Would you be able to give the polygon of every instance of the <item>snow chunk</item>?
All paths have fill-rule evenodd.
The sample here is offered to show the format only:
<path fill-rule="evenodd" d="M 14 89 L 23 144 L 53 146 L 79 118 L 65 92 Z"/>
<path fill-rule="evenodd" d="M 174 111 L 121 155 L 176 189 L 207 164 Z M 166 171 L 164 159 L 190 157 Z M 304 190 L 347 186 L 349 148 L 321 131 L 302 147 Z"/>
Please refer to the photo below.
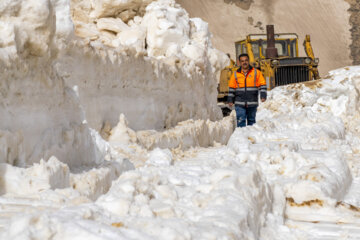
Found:
<path fill-rule="evenodd" d="M 150 155 L 146 163 L 147 165 L 160 166 L 169 166 L 171 165 L 173 161 L 172 158 L 172 154 L 170 150 L 168 149 L 162 150 L 158 148 L 157 148 L 150 152 Z"/>
<path fill-rule="evenodd" d="M 93 10 L 90 15 L 94 18 L 114 16 L 118 16 L 125 22 L 126 22 L 135 16 L 143 14 L 145 7 L 154 0 L 92 0 L 91 2 Z"/>
<path fill-rule="evenodd" d="M 124 115 L 125 114 L 120 114 L 119 119 L 119 121 L 116 127 L 115 127 L 111 130 L 111 134 L 109 137 L 109 141 L 112 145 L 116 146 L 117 145 L 125 145 L 136 142 L 137 140 L 136 133 L 128 127 L 128 123 Z"/>
<path fill-rule="evenodd" d="M 129 26 L 122 21 L 121 19 L 117 18 L 101 18 L 97 20 L 97 28 L 100 30 L 106 30 L 111 31 L 117 33 L 129 30 Z"/>
<path fill-rule="evenodd" d="M 61 162 L 54 157 L 51 157 L 47 162 L 42 159 L 39 163 L 35 163 L 32 167 L 25 169 L 14 167 L 10 165 L 6 164 L 0 164 L 0 173 L 1 182 L 3 182 L 4 186 L 1 193 L 10 193 L 20 195 L 24 195 L 37 193 L 44 190 L 51 189 L 64 188 L 69 187 L 69 169 L 67 165 Z"/>

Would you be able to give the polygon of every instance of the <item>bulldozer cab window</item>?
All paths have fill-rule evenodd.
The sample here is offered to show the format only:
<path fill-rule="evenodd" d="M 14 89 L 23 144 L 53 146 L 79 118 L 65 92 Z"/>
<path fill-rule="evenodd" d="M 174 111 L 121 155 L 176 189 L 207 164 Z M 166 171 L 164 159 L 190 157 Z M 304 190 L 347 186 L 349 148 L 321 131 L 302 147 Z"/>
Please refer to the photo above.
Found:
<path fill-rule="evenodd" d="M 289 56 L 288 51 L 288 44 L 283 40 L 276 40 L 275 43 L 275 48 L 277 48 L 278 56 Z M 266 41 L 262 41 L 262 55 L 265 56 L 266 54 L 267 43 Z"/>
<path fill-rule="evenodd" d="M 244 43 L 240 43 L 242 44 L 236 44 L 236 56 L 239 56 L 240 54 L 247 53 L 247 51 L 246 44 Z"/>
<path fill-rule="evenodd" d="M 241 44 L 241 49 L 242 47 L 241 53 L 247 53 L 247 49 L 245 44 Z"/>
<path fill-rule="evenodd" d="M 293 40 L 290 42 L 290 45 L 291 57 L 298 57 L 297 55 L 296 40 L 297 39 Z"/>
<path fill-rule="evenodd" d="M 236 61 L 239 60 L 237 59 L 240 54 L 247 53 L 247 48 L 245 43 L 244 42 L 242 43 L 237 43 L 235 44 L 236 52 Z M 239 62 L 235 63 L 238 64 L 238 63 Z"/>
<path fill-rule="evenodd" d="M 251 45 L 255 60 L 256 58 L 260 58 L 259 42 L 252 42 Z"/>
<path fill-rule="evenodd" d="M 242 52 L 241 44 L 236 43 L 238 44 L 235 45 L 236 51 L 236 60 L 237 58 Z"/>

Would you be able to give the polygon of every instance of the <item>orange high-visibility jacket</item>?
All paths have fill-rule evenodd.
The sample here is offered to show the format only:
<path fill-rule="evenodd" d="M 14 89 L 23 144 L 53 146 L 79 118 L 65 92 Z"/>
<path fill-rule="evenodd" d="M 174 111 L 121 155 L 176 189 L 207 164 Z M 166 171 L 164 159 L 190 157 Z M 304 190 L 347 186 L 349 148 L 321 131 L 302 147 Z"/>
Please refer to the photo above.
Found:
<path fill-rule="evenodd" d="M 267 89 L 266 82 L 260 70 L 250 67 L 250 68 L 246 76 L 240 68 L 234 72 L 231 77 L 229 81 L 229 87 L 228 102 L 236 103 L 234 105 L 247 106 L 258 106 L 258 95 L 260 90 L 260 97 L 266 99 L 267 95 Z"/>

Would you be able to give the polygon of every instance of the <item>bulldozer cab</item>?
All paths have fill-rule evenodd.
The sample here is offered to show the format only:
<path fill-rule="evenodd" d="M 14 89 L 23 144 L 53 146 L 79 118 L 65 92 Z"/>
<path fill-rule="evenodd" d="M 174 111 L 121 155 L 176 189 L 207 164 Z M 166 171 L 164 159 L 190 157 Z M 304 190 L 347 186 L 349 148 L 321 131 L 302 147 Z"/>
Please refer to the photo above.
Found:
<path fill-rule="evenodd" d="M 261 70 L 267 81 L 267 87 L 269 90 L 277 86 L 308 81 L 320 78 L 317 67 L 318 67 L 319 59 L 314 57 L 314 55 L 310 41 L 310 36 L 306 35 L 304 43 L 305 52 L 307 57 L 299 57 L 298 36 L 296 33 L 284 33 L 274 34 L 273 30 L 273 25 L 267 25 L 271 27 L 270 32 L 271 38 L 268 37 L 269 33 L 265 34 L 251 34 L 246 37 L 246 39 L 235 42 L 236 57 L 246 52 L 249 56 L 249 60 L 251 65 Z M 272 49 L 271 54 L 266 54 L 270 47 Z M 271 46 L 269 46 L 269 40 Z"/>
<path fill-rule="evenodd" d="M 266 53 L 265 51 L 267 47 L 267 42 L 265 34 L 249 34 L 246 39 L 241 41 L 235 42 L 236 56 L 244 53 L 248 53 L 248 45 L 251 44 L 252 51 L 254 58 L 253 60 L 260 59 L 266 59 Z M 286 34 L 275 34 L 275 47 L 277 50 L 279 57 L 298 57 L 298 38 L 297 34 L 293 33 Z"/>

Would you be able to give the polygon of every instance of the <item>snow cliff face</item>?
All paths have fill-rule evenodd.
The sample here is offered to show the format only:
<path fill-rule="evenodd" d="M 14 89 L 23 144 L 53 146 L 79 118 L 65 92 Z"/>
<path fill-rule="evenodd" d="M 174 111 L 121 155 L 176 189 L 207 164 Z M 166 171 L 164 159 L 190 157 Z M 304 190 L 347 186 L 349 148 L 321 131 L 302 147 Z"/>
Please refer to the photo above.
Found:
<path fill-rule="evenodd" d="M 0 7 L 0 63 L 3 70 L 0 74 L 0 142 L 2 146 L 0 154 L 0 161 L 20 166 L 26 166 L 38 161 L 42 158 L 47 159 L 52 155 L 74 167 L 86 164 L 99 163 L 103 157 L 95 145 L 87 125 L 100 131 L 105 126 L 115 126 L 118 121 L 120 113 L 125 113 L 132 129 L 164 129 L 175 125 L 180 121 L 192 118 L 217 120 L 221 115 L 216 106 L 216 81 L 213 74 L 225 65 L 227 60 L 224 54 L 214 49 L 211 44 L 207 24 L 199 19 L 190 19 L 185 11 L 172 0 L 152 1 L 85 1 L 51 0 L 28 1 L 4 1 Z"/>
<path fill-rule="evenodd" d="M 23 166 L 37 162 L 42 158 L 47 159 L 53 154 L 71 166 L 97 162 L 94 144 L 92 143 L 90 133 L 87 125 L 83 123 L 84 117 L 74 91 L 67 87 L 53 65 L 58 53 L 61 49 L 57 47 L 58 38 L 62 39 L 70 35 L 66 30 L 72 29 L 70 24 L 66 27 L 56 28 L 64 22 L 56 22 L 57 7 L 61 10 L 65 1 L 9 1 L 1 5 L 0 30 L 2 32 L 0 40 L 0 63 L 2 71 L 0 73 L 0 114 L 1 118 L 0 125 L 0 139 L 1 145 L 0 162 Z"/>
<path fill-rule="evenodd" d="M 75 34 L 81 38 L 69 44 L 65 55 L 57 61 L 58 70 L 62 73 L 67 84 L 71 86 L 78 85 L 81 104 L 85 110 L 87 119 L 91 127 L 100 130 L 106 123 L 113 126 L 117 123 L 120 113 L 124 113 L 129 121 L 130 127 L 136 130 L 151 129 L 162 129 L 174 126 L 179 122 L 190 118 L 215 120 L 221 117 L 219 110 L 216 106 L 217 84 L 214 73 L 219 70 L 225 65 L 227 60 L 225 55 L 212 47 L 207 23 L 199 19 L 190 19 L 185 11 L 172 0 L 161 1 L 123 1 L 116 3 L 101 2 L 73 1 L 72 16 L 75 26 Z"/>

